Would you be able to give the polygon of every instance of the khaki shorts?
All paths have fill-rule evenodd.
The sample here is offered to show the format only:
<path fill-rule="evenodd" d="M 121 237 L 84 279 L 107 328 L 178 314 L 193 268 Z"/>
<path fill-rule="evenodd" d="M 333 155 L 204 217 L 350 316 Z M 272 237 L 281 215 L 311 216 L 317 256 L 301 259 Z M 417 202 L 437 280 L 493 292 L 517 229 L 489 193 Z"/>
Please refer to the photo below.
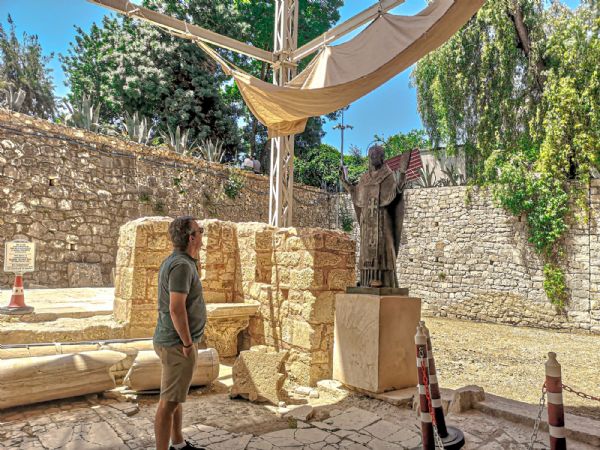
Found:
<path fill-rule="evenodd" d="M 167 401 L 179 403 L 185 402 L 192 380 L 193 375 L 196 365 L 198 345 L 193 345 L 191 354 L 187 357 L 184 356 L 182 346 L 165 347 L 154 344 L 154 348 L 161 361 L 162 370 L 161 379 L 161 390 L 160 397 Z"/>

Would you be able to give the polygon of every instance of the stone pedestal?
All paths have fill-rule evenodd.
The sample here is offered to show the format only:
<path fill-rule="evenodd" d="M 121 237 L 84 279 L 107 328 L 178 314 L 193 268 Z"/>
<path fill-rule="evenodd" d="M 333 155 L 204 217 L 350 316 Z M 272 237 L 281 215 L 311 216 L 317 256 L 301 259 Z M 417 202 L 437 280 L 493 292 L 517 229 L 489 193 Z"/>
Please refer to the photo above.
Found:
<path fill-rule="evenodd" d="M 376 393 L 416 386 L 418 382 L 416 366 L 414 337 L 416 328 L 420 319 L 421 300 L 417 298 L 391 295 L 387 296 L 359 294 L 337 294 L 336 301 L 334 339 L 333 378 L 347 385 L 358 389 Z"/>

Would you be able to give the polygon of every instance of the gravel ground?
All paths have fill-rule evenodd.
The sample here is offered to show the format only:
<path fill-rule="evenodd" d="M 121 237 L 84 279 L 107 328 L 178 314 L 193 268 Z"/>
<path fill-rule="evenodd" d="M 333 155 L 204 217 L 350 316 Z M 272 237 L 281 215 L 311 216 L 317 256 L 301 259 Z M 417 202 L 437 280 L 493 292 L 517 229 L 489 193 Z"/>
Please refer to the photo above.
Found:
<path fill-rule="evenodd" d="M 563 384 L 600 398 L 600 336 L 580 333 L 570 333 L 529 328 L 429 317 L 425 322 L 431 333 L 435 360 L 441 387 L 456 388 L 471 384 L 482 386 L 486 392 L 533 404 L 538 404 L 544 379 L 544 364 L 550 351 L 557 353 L 557 358 L 562 367 Z M 600 418 L 600 402 L 580 398 L 571 393 L 564 392 L 565 409 L 571 413 Z"/>

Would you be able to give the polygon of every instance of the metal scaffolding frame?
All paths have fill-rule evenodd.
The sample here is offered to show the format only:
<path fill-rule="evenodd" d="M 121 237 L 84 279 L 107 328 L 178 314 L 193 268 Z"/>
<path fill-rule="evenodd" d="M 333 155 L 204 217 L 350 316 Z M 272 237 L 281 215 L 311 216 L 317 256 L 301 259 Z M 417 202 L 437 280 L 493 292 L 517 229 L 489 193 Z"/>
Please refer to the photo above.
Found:
<path fill-rule="evenodd" d="M 295 135 L 272 138 L 271 142 L 270 179 L 269 224 L 279 227 L 288 227 L 292 225 L 293 202 L 293 179 L 294 153 Z M 296 75 L 297 67 L 291 60 L 292 53 L 297 49 L 298 29 L 298 0 L 275 0 L 274 56 L 276 60 L 273 66 L 273 84 L 283 86 Z"/>

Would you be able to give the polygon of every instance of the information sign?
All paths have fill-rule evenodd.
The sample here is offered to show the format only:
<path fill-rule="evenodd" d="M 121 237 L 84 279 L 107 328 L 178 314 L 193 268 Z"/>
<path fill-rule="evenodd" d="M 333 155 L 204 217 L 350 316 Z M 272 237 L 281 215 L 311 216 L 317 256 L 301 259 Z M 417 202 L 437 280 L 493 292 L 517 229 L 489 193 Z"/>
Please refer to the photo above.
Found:
<path fill-rule="evenodd" d="M 32 242 L 15 240 L 17 241 L 10 241 L 5 243 L 4 272 L 19 274 L 21 274 L 34 271 L 35 261 L 35 244 Z"/>

